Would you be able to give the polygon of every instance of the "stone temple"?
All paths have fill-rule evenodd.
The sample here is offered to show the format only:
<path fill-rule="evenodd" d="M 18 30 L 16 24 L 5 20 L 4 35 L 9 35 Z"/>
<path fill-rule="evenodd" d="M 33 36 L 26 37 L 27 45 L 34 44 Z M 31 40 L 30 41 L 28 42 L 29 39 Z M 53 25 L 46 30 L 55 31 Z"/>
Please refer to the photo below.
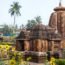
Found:
<path fill-rule="evenodd" d="M 31 61 L 36 62 L 42 62 L 43 57 L 46 52 L 48 51 L 52 52 L 52 53 L 61 51 L 61 50 L 65 49 L 65 6 L 64 8 L 61 4 L 61 2 L 58 7 L 54 8 L 54 12 L 51 14 L 48 26 L 46 26 L 42 24 L 41 23 L 36 25 L 29 30 L 25 29 L 26 30 L 21 30 L 20 34 L 19 35 L 16 39 L 16 49 L 19 51 L 24 51 L 22 52 L 26 51 L 25 56 L 29 56 L 32 57 L 33 60 Z"/>

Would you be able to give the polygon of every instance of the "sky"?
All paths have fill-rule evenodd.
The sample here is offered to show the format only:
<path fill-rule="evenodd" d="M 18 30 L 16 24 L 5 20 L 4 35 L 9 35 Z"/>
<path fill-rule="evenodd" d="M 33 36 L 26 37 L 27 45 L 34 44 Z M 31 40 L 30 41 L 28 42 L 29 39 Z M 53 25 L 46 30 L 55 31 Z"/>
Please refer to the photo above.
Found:
<path fill-rule="evenodd" d="M 49 20 L 50 16 L 53 11 L 54 8 L 58 6 L 59 6 L 59 0 L 1 0 L 0 3 L 0 25 L 6 24 L 9 25 L 13 25 L 14 22 L 13 17 L 12 15 L 12 18 L 9 12 L 9 10 L 11 6 L 10 5 L 14 3 L 12 2 L 19 2 L 19 6 L 20 5 L 22 6 L 21 10 L 20 8 L 21 16 L 16 17 L 16 24 L 19 26 L 23 25 L 22 24 L 26 25 L 28 20 L 34 19 L 35 17 L 40 16 L 41 16 L 42 20 L 42 22 L 44 25 L 48 25 Z M 65 0 L 62 0 L 62 5 L 65 6 Z"/>

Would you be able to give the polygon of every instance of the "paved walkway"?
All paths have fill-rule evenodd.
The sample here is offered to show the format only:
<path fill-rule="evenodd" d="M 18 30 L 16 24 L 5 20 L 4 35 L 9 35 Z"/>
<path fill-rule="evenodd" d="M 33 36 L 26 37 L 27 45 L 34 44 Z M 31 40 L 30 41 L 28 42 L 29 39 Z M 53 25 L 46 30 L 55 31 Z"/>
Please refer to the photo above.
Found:
<path fill-rule="evenodd" d="M 43 63 L 39 63 L 29 62 L 30 65 L 45 65 Z"/>

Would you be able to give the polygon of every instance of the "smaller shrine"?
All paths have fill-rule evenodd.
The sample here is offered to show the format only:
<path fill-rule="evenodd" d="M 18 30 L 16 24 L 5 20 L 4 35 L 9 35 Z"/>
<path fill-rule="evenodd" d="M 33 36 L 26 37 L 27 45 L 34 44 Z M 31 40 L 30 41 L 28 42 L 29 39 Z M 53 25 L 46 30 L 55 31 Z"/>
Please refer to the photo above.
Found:
<path fill-rule="evenodd" d="M 38 24 L 36 25 L 30 30 L 22 30 L 19 35 L 16 39 L 16 48 L 19 52 L 20 51 L 26 52 L 25 55 L 26 58 L 30 56 L 31 58 L 32 56 L 32 61 L 35 62 L 43 62 L 43 60 L 45 57 L 43 56 L 45 56 L 47 51 L 49 51 L 53 52 L 55 50 L 56 51 L 57 50 L 58 51 L 61 47 L 61 42 L 60 44 L 61 40 L 61 35 L 57 33 L 53 32 L 55 31 L 55 29 L 48 26 L 46 26 L 42 24 Z M 41 59 L 41 60 L 40 61 L 40 59 Z"/>

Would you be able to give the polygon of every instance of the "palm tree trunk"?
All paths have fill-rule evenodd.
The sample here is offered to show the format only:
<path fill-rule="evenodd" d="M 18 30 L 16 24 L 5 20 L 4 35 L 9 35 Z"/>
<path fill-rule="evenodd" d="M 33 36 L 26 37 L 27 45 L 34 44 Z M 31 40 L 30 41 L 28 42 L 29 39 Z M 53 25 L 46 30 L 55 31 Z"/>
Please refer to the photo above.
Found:
<path fill-rule="evenodd" d="M 15 18 L 16 15 L 14 13 L 14 25 L 15 27 L 15 22 L 16 16 Z"/>
<path fill-rule="evenodd" d="M 13 29 L 13 33 L 15 33 L 15 27 L 16 15 L 14 13 L 14 18 Z"/>

